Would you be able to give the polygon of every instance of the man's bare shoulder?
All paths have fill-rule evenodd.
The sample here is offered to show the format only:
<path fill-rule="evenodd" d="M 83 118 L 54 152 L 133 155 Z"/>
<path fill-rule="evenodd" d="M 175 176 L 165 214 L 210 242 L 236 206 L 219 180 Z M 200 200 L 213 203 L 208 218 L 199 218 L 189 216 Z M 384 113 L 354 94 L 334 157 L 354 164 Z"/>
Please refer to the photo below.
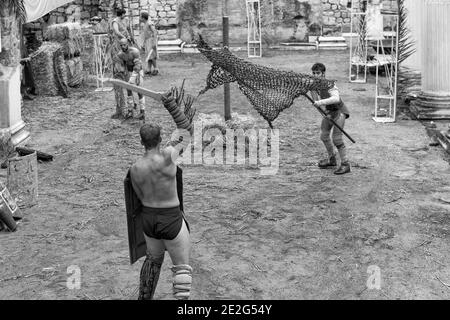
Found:
<path fill-rule="evenodd" d="M 169 145 L 162 150 L 162 155 L 163 153 L 164 159 L 168 162 L 172 162 L 172 156 L 176 150 L 173 146 Z"/>
<path fill-rule="evenodd" d="M 118 55 L 119 58 L 123 60 L 126 60 L 127 59 L 127 55 L 123 52 L 119 52 Z"/>
<path fill-rule="evenodd" d="M 130 171 L 132 179 L 137 180 L 139 180 L 140 177 L 142 177 L 142 172 L 145 171 L 149 164 L 148 165 L 148 160 L 146 161 L 142 158 L 140 158 L 131 166 Z"/>
<path fill-rule="evenodd" d="M 140 58 L 140 52 L 137 48 L 133 47 L 129 47 L 129 50 L 132 56 L 135 58 L 137 57 Z"/>

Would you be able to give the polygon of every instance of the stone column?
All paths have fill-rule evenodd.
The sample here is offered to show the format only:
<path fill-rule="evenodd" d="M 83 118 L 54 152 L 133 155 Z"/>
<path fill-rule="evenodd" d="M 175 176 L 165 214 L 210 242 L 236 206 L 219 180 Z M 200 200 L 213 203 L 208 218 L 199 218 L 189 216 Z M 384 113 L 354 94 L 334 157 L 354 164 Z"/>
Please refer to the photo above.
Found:
<path fill-rule="evenodd" d="M 22 101 L 20 89 L 21 78 L 20 53 L 20 33 L 17 18 L 8 9 L 0 10 L 1 47 L 0 54 L 0 135 L 10 134 L 13 144 L 17 145 L 24 142 L 29 136 L 29 132 L 24 130 L 25 124 L 21 117 L 21 105 Z"/>
<path fill-rule="evenodd" d="M 20 65 L 16 67 L 5 67 L 0 65 L 0 133 L 3 134 L 9 131 L 14 146 L 24 142 L 29 137 L 29 133 L 25 129 L 25 124 L 21 117 L 21 102 L 20 81 L 21 69 Z"/>
<path fill-rule="evenodd" d="M 450 1 L 446 0 L 425 0 L 423 11 L 421 48 L 422 46 L 422 91 L 413 107 L 413 110 L 419 119 L 450 119 L 450 31 Z"/>
<path fill-rule="evenodd" d="M 415 44 L 415 53 L 411 55 L 408 59 L 403 62 L 403 66 L 415 71 L 421 72 L 422 56 L 422 32 L 421 21 L 423 18 L 423 14 L 424 0 L 405 0 L 405 5 L 408 11 L 408 17 L 407 24 L 410 31 L 410 35 Z"/>

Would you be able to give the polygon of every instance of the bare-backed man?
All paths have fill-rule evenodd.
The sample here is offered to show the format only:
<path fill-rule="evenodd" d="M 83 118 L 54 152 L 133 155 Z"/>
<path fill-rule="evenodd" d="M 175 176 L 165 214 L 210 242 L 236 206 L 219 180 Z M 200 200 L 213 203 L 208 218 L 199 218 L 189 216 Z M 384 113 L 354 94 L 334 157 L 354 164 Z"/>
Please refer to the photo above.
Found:
<path fill-rule="evenodd" d="M 142 211 L 143 226 L 147 247 L 147 256 L 141 271 L 139 300 L 145 300 L 152 299 L 156 288 L 166 248 L 172 261 L 173 283 L 174 295 L 176 299 L 189 299 L 192 280 L 192 269 L 189 262 L 191 244 L 190 240 L 189 227 L 180 208 L 180 203 L 177 193 L 176 173 L 177 169 L 175 162 L 179 149 L 171 146 L 161 148 L 161 130 L 159 126 L 152 124 L 144 124 L 140 130 L 141 142 L 145 149 L 144 156 L 138 160 L 131 168 L 131 178 L 133 187 L 143 206 Z"/>

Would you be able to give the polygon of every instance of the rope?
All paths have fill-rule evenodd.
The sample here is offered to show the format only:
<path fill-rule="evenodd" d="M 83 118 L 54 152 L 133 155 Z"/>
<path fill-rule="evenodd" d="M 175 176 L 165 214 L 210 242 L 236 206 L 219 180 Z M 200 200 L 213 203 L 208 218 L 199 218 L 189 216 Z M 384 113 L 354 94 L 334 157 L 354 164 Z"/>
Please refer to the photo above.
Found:
<path fill-rule="evenodd" d="M 306 95 L 310 91 L 316 91 L 327 90 L 333 87 L 335 82 L 321 78 L 315 77 L 311 75 L 298 73 L 291 71 L 283 71 L 255 64 L 237 57 L 226 48 L 214 50 L 199 36 L 197 43 L 197 47 L 202 54 L 213 64 L 206 80 L 206 87 L 198 94 L 200 95 L 211 89 L 214 89 L 226 83 L 236 82 L 240 90 L 248 99 L 261 116 L 268 122 L 272 129 L 272 123 L 279 115 L 284 110 L 292 106 L 295 99 L 302 95 Z"/>

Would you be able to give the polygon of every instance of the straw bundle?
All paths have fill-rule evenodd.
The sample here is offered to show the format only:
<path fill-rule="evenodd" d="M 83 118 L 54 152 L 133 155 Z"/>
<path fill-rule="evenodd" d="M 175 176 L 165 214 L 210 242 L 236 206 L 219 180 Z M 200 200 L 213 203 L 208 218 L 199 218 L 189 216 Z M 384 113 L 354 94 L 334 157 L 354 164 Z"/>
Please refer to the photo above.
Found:
<path fill-rule="evenodd" d="M 63 52 L 66 59 L 70 59 L 74 57 L 79 56 L 82 49 L 82 44 L 81 27 L 79 23 L 70 23 L 68 22 L 66 23 L 57 24 L 49 26 L 44 36 L 48 41 L 60 43 L 63 48 Z"/>
<path fill-rule="evenodd" d="M 81 39 L 67 39 L 63 41 L 62 40 L 61 44 L 63 48 L 63 52 L 66 59 L 71 59 L 71 58 L 80 56 L 81 50 L 82 50 Z"/>
<path fill-rule="evenodd" d="M 83 76 L 83 63 L 80 57 L 76 57 L 65 62 L 66 66 L 67 82 L 68 86 L 73 87 L 77 87 L 81 85 L 83 81 L 84 77 Z"/>
<path fill-rule="evenodd" d="M 81 31 L 81 27 L 79 23 L 65 22 L 67 23 L 56 24 L 49 26 L 47 30 L 44 35 L 44 38 L 49 40 L 47 41 L 57 42 L 61 43 L 62 41 L 70 39 L 71 40 L 75 39 L 79 36 Z"/>
<path fill-rule="evenodd" d="M 67 94 L 66 90 L 67 78 L 62 46 L 60 44 L 52 42 L 44 42 L 39 49 L 30 56 L 31 60 L 31 65 L 35 80 L 36 88 L 39 95 L 46 95 L 55 96 L 61 94 Z"/>

